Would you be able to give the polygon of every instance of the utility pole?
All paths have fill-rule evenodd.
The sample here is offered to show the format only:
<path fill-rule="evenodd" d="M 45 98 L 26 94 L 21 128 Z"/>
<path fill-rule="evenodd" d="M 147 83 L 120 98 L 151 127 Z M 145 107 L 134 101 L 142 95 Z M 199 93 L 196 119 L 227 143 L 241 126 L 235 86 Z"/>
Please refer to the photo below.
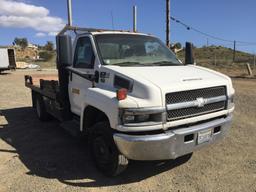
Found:
<path fill-rule="evenodd" d="M 137 6 L 133 6 L 133 32 L 137 32 Z"/>
<path fill-rule="evenodd" d="M 171 48 L 170 47 L 170 0 L 166 0 L 166 43 L 167 47 Z"/>
<path fill-rule="evenodd" d="M 233 54 L 233 63 L 235 63 L 236 57 L 236 41 L 234 41 L 234 45 Z"/>

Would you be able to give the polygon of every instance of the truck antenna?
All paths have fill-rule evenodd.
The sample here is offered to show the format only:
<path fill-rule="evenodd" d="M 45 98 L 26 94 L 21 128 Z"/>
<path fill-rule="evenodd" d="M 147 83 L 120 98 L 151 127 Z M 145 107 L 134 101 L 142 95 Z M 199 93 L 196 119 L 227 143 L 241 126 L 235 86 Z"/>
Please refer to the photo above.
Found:
<path fill-rule="evenodd" d="M 112 27 L 113 31 L 115 29 L 114 20 L 113 11 L 111 11 L 111 15 Z"/>

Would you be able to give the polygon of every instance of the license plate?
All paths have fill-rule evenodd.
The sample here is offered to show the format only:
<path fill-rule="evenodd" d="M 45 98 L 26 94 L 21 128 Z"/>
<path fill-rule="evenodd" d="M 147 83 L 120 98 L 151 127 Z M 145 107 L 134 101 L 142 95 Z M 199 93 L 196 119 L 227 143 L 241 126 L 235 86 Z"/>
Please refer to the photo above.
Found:
<path fill-rule="evenodd" d="M 210 140 L 212 137 L 212 130 L 210 129 L 208 130 L 206 130 L 198 132 L 198 138 L 197 143 L 200 144 L 210 141 Z"/>

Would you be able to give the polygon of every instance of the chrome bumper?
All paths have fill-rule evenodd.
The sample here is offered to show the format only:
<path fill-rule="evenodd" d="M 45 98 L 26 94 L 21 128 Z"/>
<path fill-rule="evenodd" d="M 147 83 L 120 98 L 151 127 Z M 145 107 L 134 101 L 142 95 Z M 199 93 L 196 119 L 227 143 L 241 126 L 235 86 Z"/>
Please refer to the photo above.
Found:
<path fill-rule="evenodd" d="M 193 126 L 181 128 L 176 129 L 168 131 L 162 134 L 152 135 L 145 135 L 141 136 L 122 134 L 118 133 L 114 134 L 114 140 L 120 152 L 129 159 L 136 160 L 159 160 L 176 159 L 176 158 L 192 152 L 197 149 L 215 142 L 220 139 L 224 137 L 228 130 L 232 119 L 231 115 L 227 116 L 229 117 L 219 119 Z M 212 128 L 212 136 L 210 141 L 200 144 L 197 143 L 198 132 L 208 130 Z M 185 138 L 186 136 L 193 136 L 192 140 L 186 141 Z M 220 128 L 218 132 L 214 133 L 214 128 Z"/>

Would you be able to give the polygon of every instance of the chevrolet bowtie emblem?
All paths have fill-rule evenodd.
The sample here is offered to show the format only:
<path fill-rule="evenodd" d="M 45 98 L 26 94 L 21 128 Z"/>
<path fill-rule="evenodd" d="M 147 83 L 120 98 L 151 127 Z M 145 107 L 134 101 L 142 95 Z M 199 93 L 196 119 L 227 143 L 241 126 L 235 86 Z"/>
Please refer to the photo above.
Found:
<path fill-rule="evenodd" d="M 197 107 L 200 108 L 204 107 L 207 101 L 206 99 L 202 98 L 197 98 Z"/>

